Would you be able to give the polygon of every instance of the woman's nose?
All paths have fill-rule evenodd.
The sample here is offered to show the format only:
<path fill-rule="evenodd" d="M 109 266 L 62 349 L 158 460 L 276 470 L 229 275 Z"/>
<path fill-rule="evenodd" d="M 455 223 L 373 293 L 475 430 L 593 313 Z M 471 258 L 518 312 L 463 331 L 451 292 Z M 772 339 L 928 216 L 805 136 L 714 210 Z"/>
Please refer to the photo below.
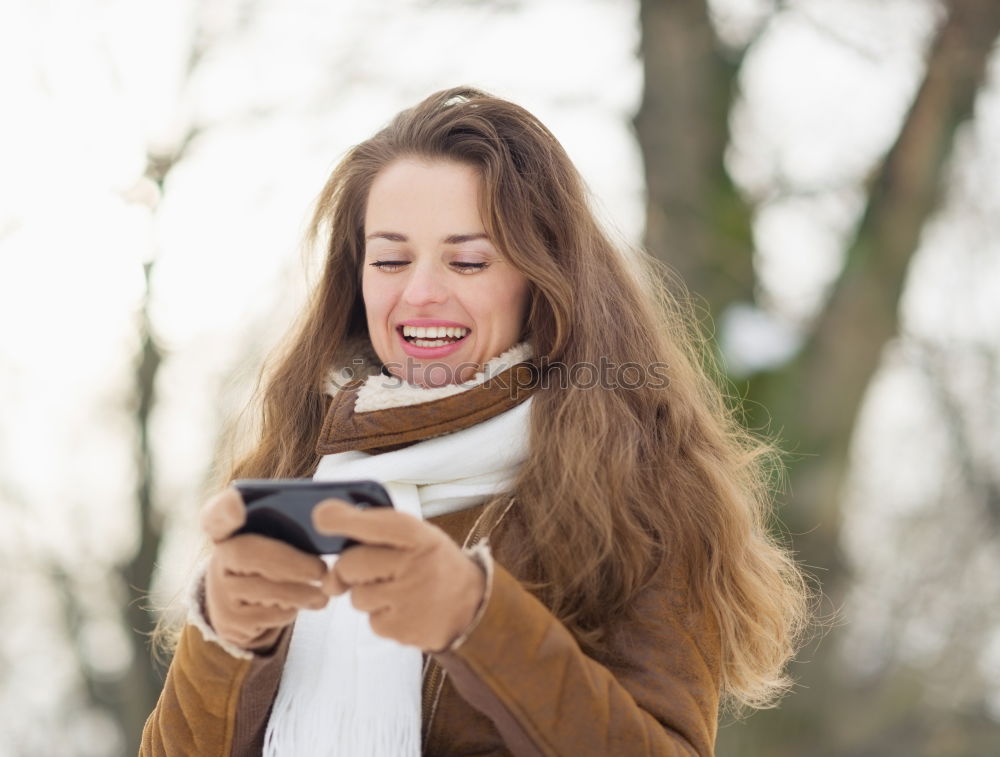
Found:
<path fill-rule="evenodd" d="M 448 299 L 448 290 L 441 271 L 437 270 L 430 266 L 415 265 L 411 271 L 404 291 L 403 297 L 407 304 L 414 306 L 442 303 Z"/>

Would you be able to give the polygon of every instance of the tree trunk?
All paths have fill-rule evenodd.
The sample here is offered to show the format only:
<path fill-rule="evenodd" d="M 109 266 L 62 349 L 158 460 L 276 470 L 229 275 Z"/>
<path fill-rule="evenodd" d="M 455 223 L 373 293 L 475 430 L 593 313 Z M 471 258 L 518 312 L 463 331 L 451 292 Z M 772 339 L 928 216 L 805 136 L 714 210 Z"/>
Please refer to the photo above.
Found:
<path fill-rule="evenodd" d="M 724 170 L 723 157 L 729 140 L 728 111 L 739 61 L 726 60 L 715 39 L 704 0 L 640 0 L 641 49 L 646 85 L 634 126 L 643 152 L 647 189 L 646 248 L 671 266 L 693 294 L 706 300 L 713 314 L 718 314 L 735 301 L 753 300 L 752 244 L 750 213 Z"/>
<path fill-rule="evenodd" d="M 153 266 L 151 262 L 144 265 L 146 289 L 143 301 L 141 330 L 142 344 L 136 370 L 136 403 L 137 465 L 138 477 L 136 495 L 139 525 L 139 545 L 131 560 L 120 569 L 128 598 L 124 619 L 129 630 L 133 654 L 131 667 L 120 684 L 119 712 L 126 739 L 126 755 L 138 754 L 142 727 L 155 705 L 162 687 L 162 671 L 155 665 L 150 646 L 151 637 L 156 625 L 156 613 L 149 605 L 148 596 L 163 535 L 162 519 L 155 508 L 154 495 L 155 474 L 149 439 L 149 421 L 155 402 L 155 383 L 162 356 L 151 329 L 148 312 L 150 275 Z"/>

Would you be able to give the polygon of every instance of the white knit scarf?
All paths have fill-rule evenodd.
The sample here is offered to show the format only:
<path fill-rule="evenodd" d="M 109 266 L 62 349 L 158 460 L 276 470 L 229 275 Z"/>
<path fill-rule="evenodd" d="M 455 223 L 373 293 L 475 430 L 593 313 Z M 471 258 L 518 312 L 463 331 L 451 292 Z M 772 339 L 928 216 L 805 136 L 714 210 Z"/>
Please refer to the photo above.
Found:
<path fill-rule="evenodd" d="M 366 614 L 354 609 L 347 594 L 333 599 L 323 611 L 301 611 L 296 621 L 279 689 L 266 731 L 264 754 L 270 757 L 417 757 L 421 749 L 421 650 L 373 634 Z M 313 479 L 317 480 L 375 479 L 387 488 L 396 509 L 423 518 L 480 504 L 494 494 L 508 490 L 526 455 L 530 398 L 510 410 L 471 427 L 417 443 L 399 450 L 373 455 L 358 450 L 323 456 Z M 471 382 L 447 388 L 451 394 L 468 389 L 530 355 L 528 345 L 518 345 L 491 361 Z M 411 404 L 441 397 L 441 391 L 402 384 L 402 393 L 387 405 Z M 385 376 L 371 376 L 363 389 L 369 396 L 378 393 L 375 382 L 386 382 Z"/>

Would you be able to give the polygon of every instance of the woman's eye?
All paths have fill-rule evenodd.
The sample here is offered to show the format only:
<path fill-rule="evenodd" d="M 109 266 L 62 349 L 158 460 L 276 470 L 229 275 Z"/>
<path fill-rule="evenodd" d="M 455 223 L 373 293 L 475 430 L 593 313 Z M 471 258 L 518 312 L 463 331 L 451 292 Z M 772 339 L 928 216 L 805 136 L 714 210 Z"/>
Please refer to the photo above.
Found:
<path fill-rule="evenodd" d="M 407 261 L 376 261 L 369 264 L 379 270 L 385 270 L 392 271 L 397 270 L 401 267 L 407 265 Z"/>
<path fill-rule="evenodd" d="M 453 261 L 450 266 L 462 273 L 470 273 L 487 268 L 490 263 L 484 262 L 475 262 Z M 400 270 L 404 267 L 409 264 L 409 261 L 373 261 L 369 265 L 379 270 L 391 272 Z"/>
<path fill-rule="evenodd" d="M 484 269 L 490 264 L 483 262 L 476 263 L 470 262 L 454 261 L 452 265 L 463 272 L 470 272 Z"/>

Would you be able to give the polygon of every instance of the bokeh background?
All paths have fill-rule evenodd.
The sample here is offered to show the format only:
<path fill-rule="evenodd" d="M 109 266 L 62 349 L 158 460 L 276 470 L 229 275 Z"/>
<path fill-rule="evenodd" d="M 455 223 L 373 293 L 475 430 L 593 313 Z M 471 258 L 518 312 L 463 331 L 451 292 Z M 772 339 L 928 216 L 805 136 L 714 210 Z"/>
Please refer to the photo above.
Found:
<path fill-rule="evenodd" d="M 722 723 L 719 755 L 1000 755 L 1000 125 L 1000 3 L 990 0 L 6 0 L 0 12 L 0 685 L 0 756 L 135 755 L 140 728 L 157 695 L 164 672 L 150 654 L 148 635 L 160 612 L 173 606 L 199 551 L 195 522 L 229 423 L 244 406 L 263 361 L 293 318 L 316 260 L 300 242 L 312 201 L 341 153 L 436 88 L 470 83 L 514 100 L 540 115 L 566 147 L 594 192 L 595 207 L 623 246 L 644 245 L 675 268 L 692 291 L 750 425 L 778 438 L 789 455 L 779 523 L 824 594 L 819 609 L 828 622 L 792 667 L 799 686 L 777 709 Z"/>

